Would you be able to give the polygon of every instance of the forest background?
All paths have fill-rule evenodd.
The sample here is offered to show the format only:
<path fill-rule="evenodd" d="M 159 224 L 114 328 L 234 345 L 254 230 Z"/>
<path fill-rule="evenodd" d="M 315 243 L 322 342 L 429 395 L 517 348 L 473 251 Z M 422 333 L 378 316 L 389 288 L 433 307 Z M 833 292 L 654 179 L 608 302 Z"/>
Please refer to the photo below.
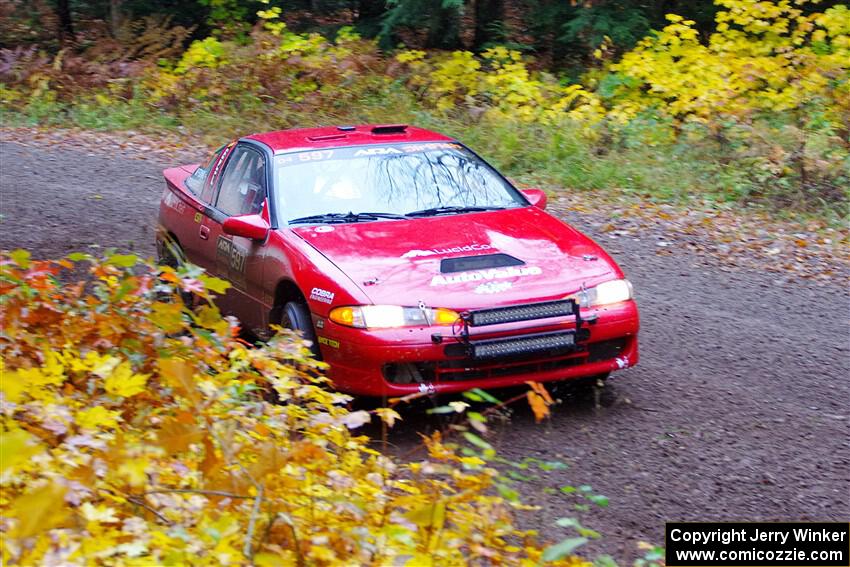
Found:
<path fill-rule="evenodd" d="M 756 205 L 782 217 L 806 212 L 834 225 L 845 220 L 850 173 L 850 9 L 836 1 L 674 0 L 519 0 L 368 0 L 352 1 L 198 0 L 193 2 L 122 0 L 35 2 L 0 1 L 0 116 L 7 125 L 76 126 L 81 128 L 190 133 L 214 145 L 248 132 L 331 123 L 410 122 L 456 135 L 520 181 L 554 189 L 593 190 L 641 201 L 708 202 L 710 206 Z"/>

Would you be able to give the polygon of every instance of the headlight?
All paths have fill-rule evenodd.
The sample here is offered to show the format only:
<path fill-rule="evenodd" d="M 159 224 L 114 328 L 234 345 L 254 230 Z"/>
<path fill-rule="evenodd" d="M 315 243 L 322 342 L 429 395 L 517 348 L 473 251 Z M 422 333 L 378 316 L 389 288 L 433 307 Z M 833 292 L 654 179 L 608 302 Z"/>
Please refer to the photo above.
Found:
<path fill-rule="evenodd" d="M 592 288 L 580 291 L 567 297 L 576 300 L 581 307 L 587 307 L 607 305 L 625 301 L 633 298 L 633 290 L 632 285 L 627 279 L 621 279 L 604 282 Z"/>
<path fill-rule="evenodd" d="M 360 328 L 392 328 L 414 326 L 452 325 L 461 317 L 457 312 L 442 308 L 430 308 L 408 307 L 385 305 L 366 305 L 364 306 L 353 306 L 339 307 L 332 310 L 329 315 L 329 319 L 342 325 Z"/>

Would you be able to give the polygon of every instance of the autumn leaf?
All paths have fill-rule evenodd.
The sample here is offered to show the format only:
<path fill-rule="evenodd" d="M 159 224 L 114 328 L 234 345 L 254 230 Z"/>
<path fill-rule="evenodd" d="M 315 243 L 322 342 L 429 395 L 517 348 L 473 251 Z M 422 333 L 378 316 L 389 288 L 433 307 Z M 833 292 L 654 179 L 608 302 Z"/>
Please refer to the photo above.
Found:
<path fill-rule="evenodd" d="M 0 369 L 2 373 L 2 379 L 0 379 L 0 392 L 2 392 L 7 402 L 18 403 L 22 400 L 23 396 L 27 389 L 27 382 L 21 378 L 18 372 L 10 372 Z"/>
<path fill-rule="evenodd" d="M 231 287 L 230 283 L 222 279 L 206 275 L 202 275 L 198 278 L 203 284 L 206 289 L 217 294 L 223 294 Z"/>
<path fill-rule="evenodd" d="M 375 414 L 379 416 L 382 421 L 387 424 L 388 427 L 392 428 L 397 420 L 402 420 L 401 416 L 397 412 L 390 408 L 378 408 L 374 410 Z"/>
<path fill-rule="evenodd" d="M 425 528 L 431 528 L 435 530 L 441 529 L 445 523 L 446 515 L 445 501 L 439 500 L 438 501 L 412 510 L 405 515 L 409 520 L 418 526 Z"/>
<path fill-rule="evenodd" d="M 131 267 L 137 264 L 139 260 L 138 256 L 131 254 L 115 254 L 107 258 L 106 263 L 112 265 L 119 267 L 126 268 Z"/>
<path fill-rule="evenodd" d="M 79 510 L 85 519 L 90 522 L 107 523 L 113 523 L 121 520 L 116 515 L 116 510 L 112 508 L 102 505 L 95 506 L 88 502 L 86 502 L 81 506 Z"/>
<path fill-rule="evenodd" d="M 19 497 L 11 504 L 10 515 L 17 518 L 18 522 L 12 533 L 13 537 L 22 538 L 30 537 L 63 524 L 70 514 L 65 506 L 64 499 L 67 489 L 59 484 L 52 482 Z"/>
<path fill-rule="evenodd" d="M 159 358 L 157 364 L 159 368 L 160 376 L 165 384 L 190 400 L 195 404 L 200 401 L 200 396 L 194 378 L 194 367 L 186 360 L 179 358 Z"/>
<path fill-rule="evenodd" d="M 163 423 L 157 434 L 158 443 L 171 454 L 174 454 L 188 450 L 190 445 L 201 442 L 205 438 L 205 433 L 196 423 L 186 423 L 185 421 L 175 418 L 167 418 Z"/>
<path fill-rule="evenodd" d="M 79 426 L 85 429 L 96 429 L 101 427 L 109 429 L 116 427 L 120 419 L 120 411 L 108 410 L 101 406 L 95 406 L 77 412 L 76 417 L 76 421 Z"/>
<path fill-rule="evenodd" d="M 137 487 L 143 486 L 148 482 L 147 471 L 150 462 L 145 458 L 137 458 L 132 460 L 121 463 L 117 468 L 118 475 L 127 482 L 130 486 Z"/>
<path fill-rule="evenodd" d="M 29 433 L 20 429 L 4 432 L 0 436 L 0 472 L 4 472 L 8 469 L 13 468 L 22 463 L 27 462 L 30 457 L 43 451 L 43 447 L 36 442 L 36 438 Z"/>
<path fill-rule="evenodd" d="M 371 421 L 371 415 L 366 410 L 360 410 L 346 414 L 343 418 L 342 423 L 350 429 L 356 429 Z"/>
<path fill-rule="evenodd" d="M 19 266 L 25 269 L 29 267 L 31 255 L 29 251 L 22 249 L 16 249 L 9 253 L 10 258 Z"/>
<path fill-rule="evenodd" d="M 184 326 L 183 317 L 183 306 L 178 303 L 168 303 L 158 302 L 153 304 L 150 319 L 155 325 L 167 333 L 176 333 L 182 330 Z"/>
<path fill-rule="evenodd" d="M 549 417 L 550 413 L 549 407 L 545 399 L 540 394 L 530 389 L 527 393 L 528 402 L 534 414 L 535 420 L 537 423 L 541 422 L 544 418 Z"/>
<path fill-rule="evenodd" d="M 104 385 L 106 391 L 111 394 L 124 397 L 130 397 L 135 395 L 144 391 L 149 375 L 145 374 L 134 374 L 131 366 L 129 362 L 125 361 L 117 366 L 113 371 L 110 376 L 106 378 Z"/>
<path fill-rule="evenodd" d="M 530 381 L 525 382 L 538 394 L 543 398 L 546 403 L 550 405 L 554 404 L 554 400 L 553 400 L 544 385 L 538 382 Z"/>
<path fill-rule="evenodd" d="M 199 467 L 201 471 L 204 475 L 208 475 L 212 471 L 216 469 L 221 462 L 216 453 L 215 447 L 212 442 L 209 436 L 204 436 L 203 440 L 204 450 L 204 458 Z"/>

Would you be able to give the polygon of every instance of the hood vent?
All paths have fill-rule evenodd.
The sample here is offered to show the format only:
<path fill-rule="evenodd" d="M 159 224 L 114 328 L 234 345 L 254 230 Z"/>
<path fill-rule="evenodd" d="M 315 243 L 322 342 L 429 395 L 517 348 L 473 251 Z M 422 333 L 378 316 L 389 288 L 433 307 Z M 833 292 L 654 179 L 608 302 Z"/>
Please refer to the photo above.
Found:
<path fill-rule="evenodd" d="M 442 259 L 440 266 L 441 273 L 452 273 L 515 266 L 524 265 L 525 262 L 507 254 L 498 253 L 500 254 L 491 254 Z"/>

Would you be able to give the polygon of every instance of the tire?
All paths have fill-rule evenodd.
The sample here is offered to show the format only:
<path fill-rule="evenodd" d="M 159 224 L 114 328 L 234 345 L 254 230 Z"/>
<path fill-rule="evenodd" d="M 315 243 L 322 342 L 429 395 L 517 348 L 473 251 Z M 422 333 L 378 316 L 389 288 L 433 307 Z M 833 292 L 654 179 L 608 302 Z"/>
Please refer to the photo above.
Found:
<path fill-rule="evenodd" d="M 310 349 L 315 359 L 321 360 L 321 355 L 315 331 L 313 327 L 310 314 L 308 308 L 302 303 L 294 301 L 290 301 L 285 304 L 282 310 L 281 322 L 281 326 L 299 332 L 305 339 L 310 341 L 311 345 Z"/>

